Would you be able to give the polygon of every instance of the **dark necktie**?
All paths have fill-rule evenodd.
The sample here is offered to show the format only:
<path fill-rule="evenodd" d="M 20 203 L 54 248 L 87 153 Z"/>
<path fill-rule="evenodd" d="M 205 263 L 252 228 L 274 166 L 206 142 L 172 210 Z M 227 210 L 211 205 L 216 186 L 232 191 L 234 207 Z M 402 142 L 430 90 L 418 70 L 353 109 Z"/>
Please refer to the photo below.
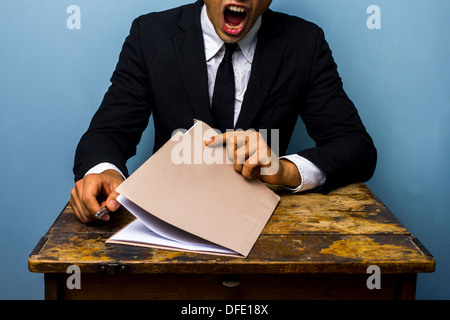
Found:
<path fill-rule="evenodd" d="M 238 44 L 229 44 L 225 44 L 226 49 L 224 57 L 219 67 L 217 72 L 213 96 L 212 103 L 212 111 L 215 127 L 223 133 L 228 129 L 234 129 L 234 113 L 235 89 L 234 72 L 232 62 L 232 55 Z"/>

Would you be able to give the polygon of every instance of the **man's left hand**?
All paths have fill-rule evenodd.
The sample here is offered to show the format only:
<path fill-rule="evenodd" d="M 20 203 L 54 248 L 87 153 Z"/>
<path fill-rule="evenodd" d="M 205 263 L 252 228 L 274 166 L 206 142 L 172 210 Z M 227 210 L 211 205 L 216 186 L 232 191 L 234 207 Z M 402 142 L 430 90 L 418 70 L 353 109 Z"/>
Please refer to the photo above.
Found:
<path fill-rule="evenodd" d="M 237 131 L 227 132 L 213 137 L 205 142 L 206 146 L 213 147 L 225 145 L 226 149 L 227 155 L 233 161 L 234 169 L 248 179 L 257 178 L 266 183 L 294 187 L 301 185 L 301 177 L 295 164 L 288 160 L 279 158 L 268 146 L 262 135 L 258 132 L 251 130 L 246 131 Z"/>

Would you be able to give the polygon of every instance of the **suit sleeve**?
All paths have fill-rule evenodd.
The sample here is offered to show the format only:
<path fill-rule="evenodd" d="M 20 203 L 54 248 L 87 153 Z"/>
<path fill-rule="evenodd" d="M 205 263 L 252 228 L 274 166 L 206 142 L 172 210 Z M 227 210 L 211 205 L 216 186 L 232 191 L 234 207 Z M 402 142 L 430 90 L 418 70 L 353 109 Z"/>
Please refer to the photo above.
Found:
<path fill-rule="evenodd" d="M 81 139 L 76 149 L 74 167 L 75 181 L 81 179 L 88 170 L 100 163 L 107 162 L 116 165 L 127 177 L 126 161 L 136 153 L 136 148 L 141 138 L 142 133 L 147 126 L 151 112 L 148 78 L 146 72 L 140 44 L 138 20 L 134 20 L 130 32 L 124 43 L 116 68 L 111 78 L 111 84 L 99 108 L 92 119 L 88 129 Z"/>
<path fill-rule="evenodd" d="M 316 147 L 299 152 L 299 155 L 309 160 L 326 173 L 326 182 L 316 191 L 326 193 L 331 189 L 351 183 L 368 181 L 372 176 L 376 165 L 377 152 L 373 142 L 366 130 L 355 107 L 344 91 L 342 82 L 340 78 L 330 49 L 324 37 L 323 32 L 320 28 L 317 37 L 313 64 L 311 69 L 309 86 L 304 105 L 300 112 L 308 133 L 316 143 Z"/>

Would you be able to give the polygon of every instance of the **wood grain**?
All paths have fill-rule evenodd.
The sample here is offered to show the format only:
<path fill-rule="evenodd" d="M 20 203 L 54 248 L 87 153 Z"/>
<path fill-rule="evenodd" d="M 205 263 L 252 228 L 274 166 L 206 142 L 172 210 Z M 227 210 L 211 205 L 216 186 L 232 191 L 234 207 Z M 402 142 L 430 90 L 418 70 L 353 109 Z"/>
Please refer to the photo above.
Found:
<path fill-rule="evenodd" d="M 395 217 L 373 194 L 365 184 L 354 184 L 334 191 L 327 195 L 307 193 L 303 194 L 293 194 L 281 187 L 270 187 L 281 196 L 281 201 L 247 259 L 242 259 L 154 249 L 123 245 L 105 244 L 105 240 L 135 218 L 123 208 L 113 215 L 109 223 L 97 222 L 86 226 L 77 220 L 70 206 L 66 206 L 29 258 L 29 271 L 41 273 L 64 273 L 69 265 L 77 264 L 84 273 L 98 273 L 100 265 L 119 264 L 126 265 L 129 273 L 144 274 L 178 273 L 183 274 L 229 274 L 233 273 L 246 274 L 317 274 L 321 273 L 364 274 L 369 265 L 376 264 L 387 274 L 404 273 L 434 272 L 435 262 L 433 258 Z"/>

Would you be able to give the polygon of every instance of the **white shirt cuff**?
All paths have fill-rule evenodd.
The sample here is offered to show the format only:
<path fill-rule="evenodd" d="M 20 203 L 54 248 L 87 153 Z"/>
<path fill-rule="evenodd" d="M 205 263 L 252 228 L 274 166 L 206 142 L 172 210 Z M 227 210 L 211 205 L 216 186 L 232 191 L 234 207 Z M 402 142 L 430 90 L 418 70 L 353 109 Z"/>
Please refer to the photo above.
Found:
<path fill-rule="evenodd" d="M 122 172 L 114 165 L 110 163 L 104 162 L 95 166 L 88 171 L 86 172 L 85 176 L 89 174 L 98 174 L 110 169 L 114 170 L 120 173 L 124 179 L 126 179 Z"/>
<path fill-rule="evenodd" d="M 318 187 L 324 184 L 326 179 L 326 174 L 314 164 L 310 161 L 305 158 L 300 156 L 296 154 L 281 157 L 281 159 L 286 159 L 294 163 L 297 167 L 299 171 L 302 180 L 300 185 L 295 188 L 285 186 L 286 189 L 290 190 L 295 193 L 298 192 L 310 190 Z"/>

